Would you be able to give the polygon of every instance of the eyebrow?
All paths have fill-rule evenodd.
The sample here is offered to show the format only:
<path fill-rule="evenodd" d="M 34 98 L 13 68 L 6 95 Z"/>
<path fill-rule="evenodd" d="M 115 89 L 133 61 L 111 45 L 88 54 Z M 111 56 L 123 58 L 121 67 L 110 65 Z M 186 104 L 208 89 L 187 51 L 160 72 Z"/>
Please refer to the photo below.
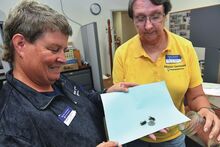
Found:
<path fill-rule="evenodd" d="M 64 47 L 61 45 L 54 43 L 52 43 L 45 46 L 49 47 L 53 47 L 64 48 L 68 48 L 66 47 L 68 46 Z"/>
<path fill-rule="evenodd" d="M 157 14 L 162 14 L 165 13 L 160 11 L 160 10 L 156 10 L 152 11 L 149 15 L 144 15 L 146 14 L 142 12 L 138 13 L 137 12 L 137 16 L 142 16 L 140 15 L 145 16 L 151 16 Z"/>

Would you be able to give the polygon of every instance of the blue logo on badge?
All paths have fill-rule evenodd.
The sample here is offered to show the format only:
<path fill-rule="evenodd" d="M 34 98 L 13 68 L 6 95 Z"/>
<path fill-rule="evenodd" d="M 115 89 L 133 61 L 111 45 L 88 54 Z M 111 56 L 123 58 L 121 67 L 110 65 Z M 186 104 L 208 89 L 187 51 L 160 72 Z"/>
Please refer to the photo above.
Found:
<path fill-rule="evenodd" d="M 169 64 L 180 63 L 182 60 L 180 55 L 166 55 L 165 59 L 167 64 Z"/>

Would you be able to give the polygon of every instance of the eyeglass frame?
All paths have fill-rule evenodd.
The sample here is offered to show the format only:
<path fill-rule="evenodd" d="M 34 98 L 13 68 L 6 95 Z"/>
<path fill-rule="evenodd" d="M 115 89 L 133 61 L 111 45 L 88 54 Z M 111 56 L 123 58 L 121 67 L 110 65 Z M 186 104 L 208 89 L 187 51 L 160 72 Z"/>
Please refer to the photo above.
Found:
<path fill-rule="evenodd" d="M 165 16 L 165 14 L 163 13 L 158 13 L 148 16 L 143 15 L 135 16 L 134 19 L 134 23 L 138 25 L 142 25 L 146 24 L 147 20 L 151 21 L 150 22 L 150 23 L 155 24 L 162 22 L 162 21 Z M 153 19 L 152 18 L 154 17 L 160 17 L 156 20 L 152 21 Z M 142 18 L 137 18 L 140 17 Z M 142 19 L 144 20 L 139 20 Z"/>

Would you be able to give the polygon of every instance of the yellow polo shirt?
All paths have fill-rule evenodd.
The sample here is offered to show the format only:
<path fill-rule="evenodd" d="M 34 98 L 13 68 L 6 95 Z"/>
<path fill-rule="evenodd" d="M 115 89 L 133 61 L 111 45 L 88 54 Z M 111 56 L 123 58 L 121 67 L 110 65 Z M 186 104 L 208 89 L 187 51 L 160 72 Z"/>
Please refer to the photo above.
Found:
<path fill-rule="evenodd" d="M 193 88 L 202 84 L 202 80 L 198 60 L 196 54 L 191 42 L 187 40 L 164 29 L 168 36 L 168 45 L 160 55 L 155 63 L 152 61 L 149 56 L 144 50 L 141 44 L 139 35 L 134 36 L 133 38 L 129 40 L 121 46 L 116 50 L 114 58 L 113 71 L 113 82 L 116 83 L 124 81 L 127 82 L 134 82 L 140 84 L 144 84 L 161 81 L 165 81 L 176 108 L 183 113 L 185 113 L 184 108 L 184 96 L 188 88 Z M 162 142 L 170 140 L 178 137 L 182 133 L 178 130 L 177 126 L 169 127 L 169 131 L 167 134 L 155 133 L 158 140 L 154 141 L 146 136 L 141 139 L 150 142 Z M 163 114 L 163 108 L 160 107 L 160 102 L 158 102 L 158 108 Z"/>

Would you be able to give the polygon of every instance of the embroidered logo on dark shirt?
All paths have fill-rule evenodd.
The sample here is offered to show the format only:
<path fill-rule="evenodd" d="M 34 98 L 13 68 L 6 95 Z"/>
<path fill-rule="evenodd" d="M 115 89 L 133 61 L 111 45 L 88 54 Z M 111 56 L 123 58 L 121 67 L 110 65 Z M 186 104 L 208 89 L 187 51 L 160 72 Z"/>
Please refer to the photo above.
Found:
<path fill-rule="evenodd" d="M 80 96 L 80 93 L 76 86 L 74 86 L 73 94 L 79 96 Z"/>

